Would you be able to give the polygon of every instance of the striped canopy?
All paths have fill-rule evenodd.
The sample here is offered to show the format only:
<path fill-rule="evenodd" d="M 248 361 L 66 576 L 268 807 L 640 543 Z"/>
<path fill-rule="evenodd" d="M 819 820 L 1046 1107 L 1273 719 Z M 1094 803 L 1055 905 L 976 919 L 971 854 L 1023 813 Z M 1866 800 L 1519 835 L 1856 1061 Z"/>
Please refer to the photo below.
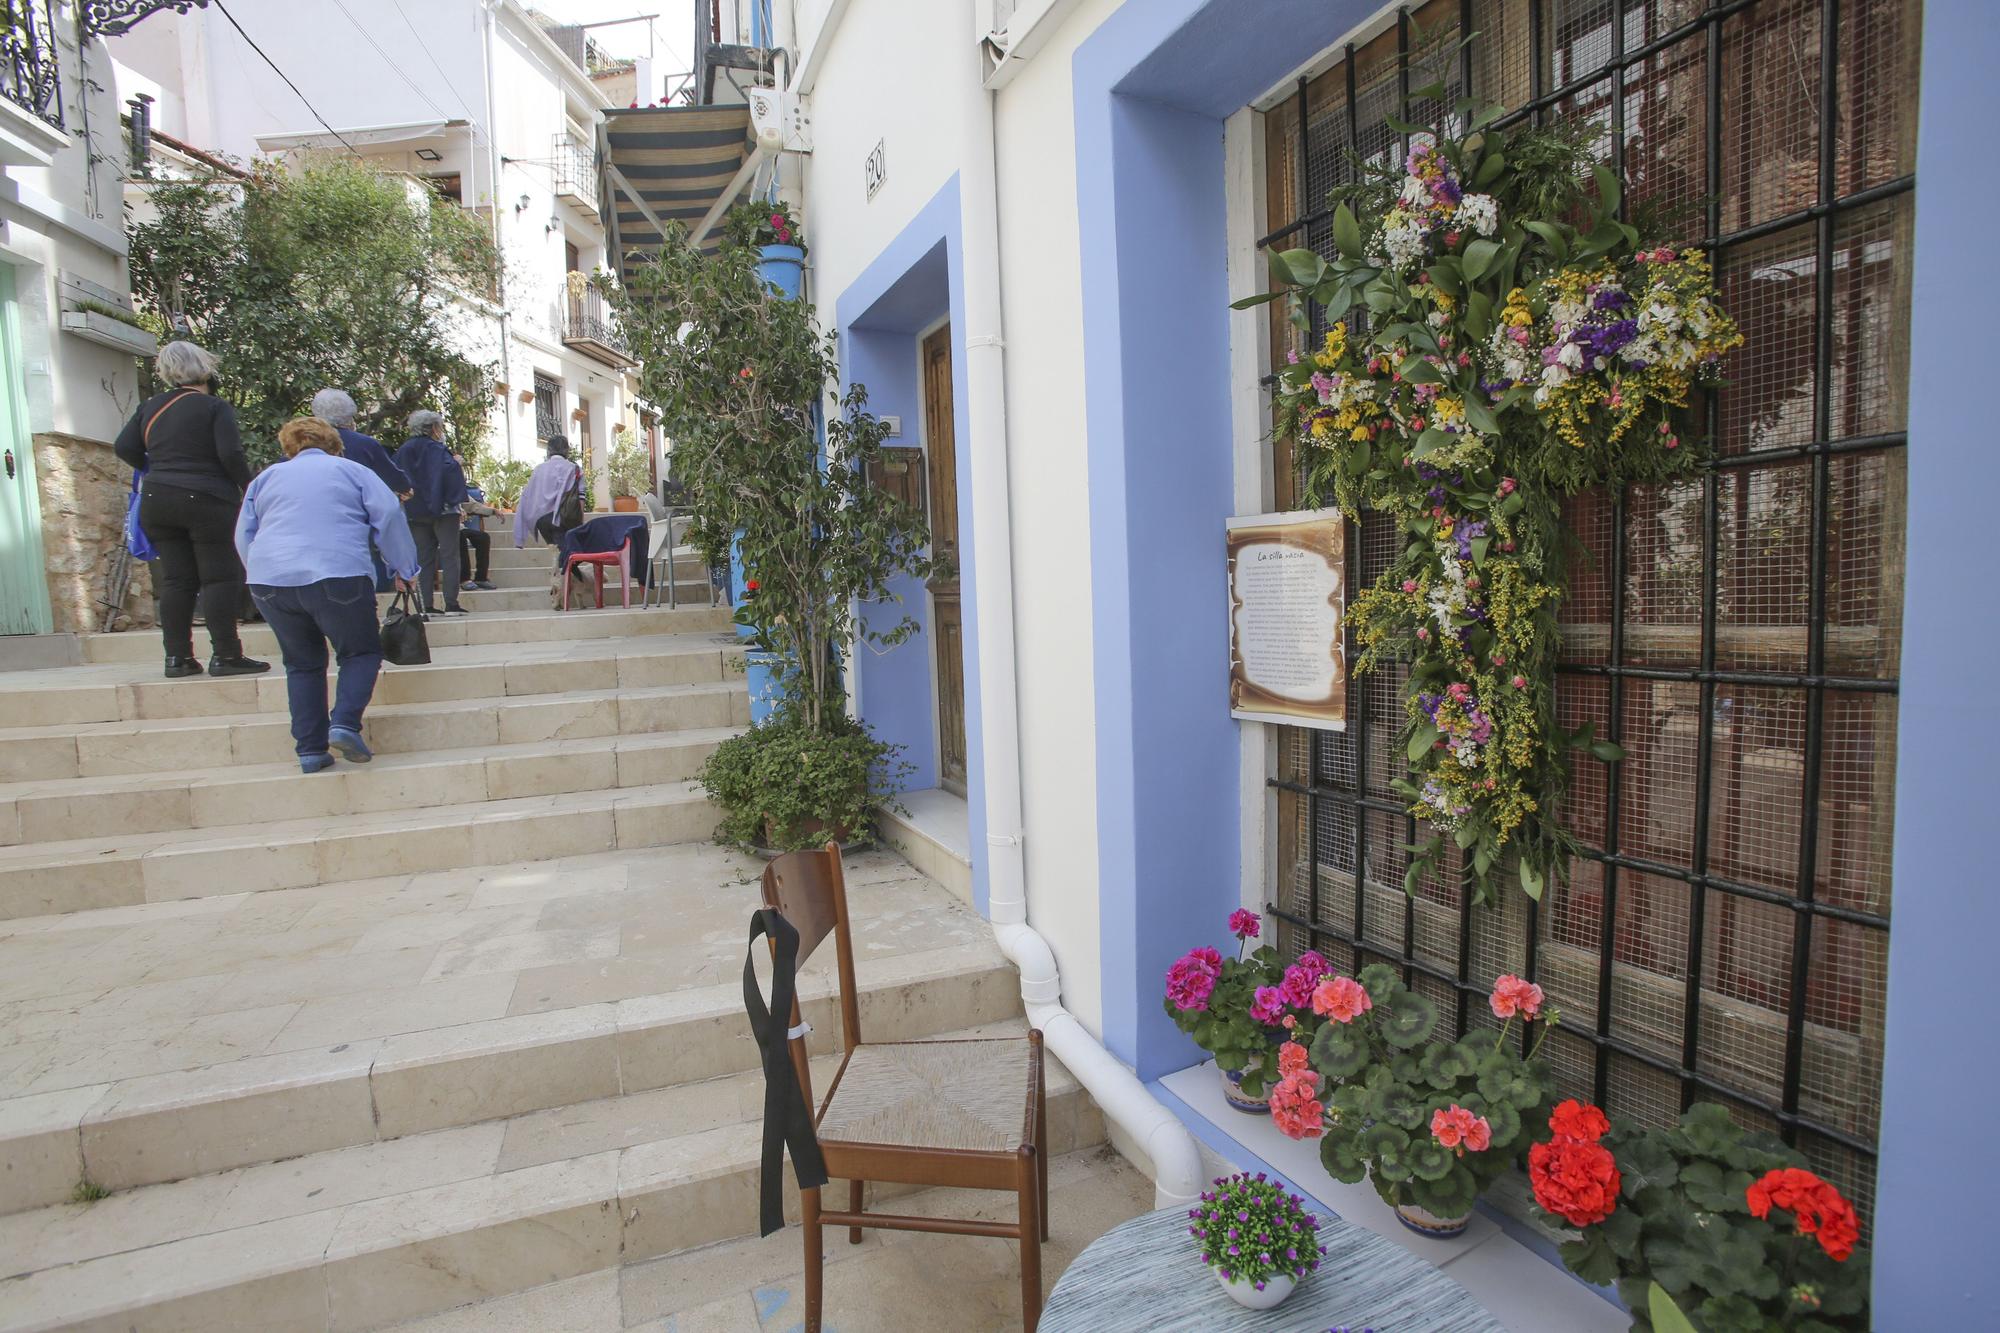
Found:
<path fill-rule="evenodd" d="M 724 193 L 749 155 L 748 107 L 738 105 L 610 109 L 603 114 L 604 186 L 610 208 L 606 216 L 621 278 L 628 277 L 631 264 L 654 256 L 662 243 L 661 226 L 676 221 L 693 228 Z M 702 248 L 713 250 L 720 236 L 712 231 Z"/>

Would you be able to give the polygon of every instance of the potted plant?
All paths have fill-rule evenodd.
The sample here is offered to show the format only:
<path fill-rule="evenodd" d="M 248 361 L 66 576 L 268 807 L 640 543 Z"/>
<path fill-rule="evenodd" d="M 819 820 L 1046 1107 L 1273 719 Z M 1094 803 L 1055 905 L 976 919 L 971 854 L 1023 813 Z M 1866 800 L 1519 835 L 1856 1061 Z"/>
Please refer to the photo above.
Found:
<path fill-rule="evenodd" d="M 725 813 L 718 834 L 719 840 L 748 848 L 781 852 L 821 846 L 830 841 L 863 847 L 871 841 L 874 812 L 889 805 L 911 767 L 900 758 L 901 747 L 884 744 L 843 714 L 833 727 L 810 728 L 795 707 L 782 707 L 759 724 L 721 744 L 703 768 L 699 781 Z"/>
<path fill-rule="evenodd" d="M 722 832 L 731 841 L 752 841 L 768 822 L 772 845 L 797 844 L 811 819 L 859 837 L 908 770 L 847 711 L 845 665 L 860 644 L 886 649 L 906 641 L 919 627 L 892 587 L 936 577 L 949 567 L 929 554 L 929 530 L 916 510 L 867 482 L 871 464 L 881 455 L 886 426 L 867 409 L 866 389 L 851 383 L 832 405 L 828 393 L 842 385 L 835 341 L 805 302 L 782 299 L 758 276 L 758 252 L 734 243 L 707 257 L 676 236 L 610 294 L 640 367 L 640 397 L 658 406 L 659 424 L 674 443 L 674 475 L 683 483 L 689 523 L 685 538 L 712 566 L 735 562 L 741 570 L 736 621 L 749 647 L 770 657 L 758 670 L 781 699 L 776 714 L 762 718 L 754 742 L 717 751 L 705 776 L 727 815 Z M 778 752 L 756 767 L 757 783 L 742 783 L 743 755 L 782 738 L 798 741 L 788 762 Z"/>
<path fill-rule="evenodd" d="M 650 489 L 650 468 L 646 450 L 631 434 L 619 435 L 610 452 L 608 462 L 614 512 L 636 512 L 640 507 L 637 497 Z"/>
<path fill-rule="evenodd" d="M 1261 1172 L 1217 1178 L 1189 1212 L 1191 1235 L 1195 1237 L 1202 1260 L 1233 1300 L 1250 1309 L 1270 1309 L 1281 1303 L 1304 1277 L 1317 1270 L 1325 1249 L 1317 1241 L 1318 1217 L 1305 1210 L 1302 1197 L 1287 1192 Z"/>
<path fill-rule="evenodd" d="M 1531 1124 L 1546 1105 L 1548 1074 L 1536 1056 L 1556 1016 L 1537 986 L 1512 976 L 1499 977 L 1488 1003 L 1503 1026 L 1470 1031 L 1456 1041 L 1434 1041 L 1439 1018 L 1433 1002 L 1408 988 L 1392 968 L 1377 963 L 1354 977 L 1325 977 L 1315 989 L 1312 1007 L 1324 1019 L 1308 1048 L 1291 1042 L 1278 1052 L 1282 1078 L 1271 1099 L 1272 1118 L 1290 1138 L 1321 1138 L 1321 1163 L 1338 1180 L 1357 1184 L 1366 1174 L 1406 1227 L 1432 1237 L 1461 1235 L 1479 1196 L 1495 1179 L 1518 1164 L 1528 1145 Z M 1542 1019 L 1543 1031 L 1525 1057 L 1509 1040 L 1516 1018 L 1526 1024 Z"/>
<path fill-rule="evenodd" d="M 1268 1111 L 1268 1089 L 1279 1080 L 1278 1050 L 1288 1037 L 1309 1042 L 1319 1021 L 1310 1006 L 1314 988 L 1330 969 L 1322 956 L 1309 950 L 1291 965 L 1282 964 L 1275 949 L 1267 945 L 1250 950 L 1248 941 L 1259 936 L 1262 924 L 1257 914 L 1240 909 L 1230 914 L 1229 929 L 1238 942 L 1236 958 L 1226 959 L 1214 947 L 1193 948 L 1168 969 L 1163 1005 L 1168 1016 L 1215 1060 L 1222 1078 L 1225 1099 L 1235 1110 L 1261 1115 Z"/>
<path fill-rule="evenodd" d="M 1855 1211 L 1835 1188 L 1805 1168 L 1802 1156 L 1771 1135 L 1746 1133 L 1720 1105 L 1696 1104 L 1671 1128 L 1646 1128 L 1609 1121 L 1597 1107 L 1566 1100 L 1549 1117 L 1550 1139 L 1530 1151 L 1529 1176 L 1537 1205 L 1549 1221 L 1578 1233 L 1560 1248 L 1566 1265 L 1588 1282 L 1616 1284 L 1639 1329 L 1658 1328 L 1650 1293 L 1655 1283 L 1702 1333 L 1757 1333 L 1778 1329 L 1828 1333 L 1869 1329 L 1868 1264 Z"/>
<path fill-rule="evenodd" d="M 782 295 L 794 299 L 800 295 L 803 260 L 806 252 L 801 231 L 788 206 L 781 203 L 750 201 L 732 208 L 723 220 L 722 229 L 725 243 L 755 251 L 759 258 L 756 270 L 761 280 Z"/>

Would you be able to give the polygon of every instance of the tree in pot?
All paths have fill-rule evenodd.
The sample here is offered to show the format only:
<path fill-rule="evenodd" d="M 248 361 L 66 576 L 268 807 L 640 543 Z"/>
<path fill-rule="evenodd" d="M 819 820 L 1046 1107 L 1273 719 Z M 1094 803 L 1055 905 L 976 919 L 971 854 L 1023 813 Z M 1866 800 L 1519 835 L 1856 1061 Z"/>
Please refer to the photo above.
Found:
<path fill-rule="evenodd" d="M 885 430 L 858 383 L 841 390 L 833 337 L 819 330 L 811 306 L 779 297 L 757 276 L 758 251 L 733 241 L 706 258 L 677 229 L 654 260 L 636 268 L 622 287 L 604 280 L 641 370 L 642 396 L 658 405 L 691 513 L 688 541 L 714 564 L 737 548 L 748 590 L 735 616 L 754 646 L 780 659 L 786 698 L 777 712 L 747 735 L 722 746 L 704 771 L 704 783 L 729 814 L 722 835 L 743 842 L 765 825 L 770 844 L 782 849 L 822 842 L 829 833 L 866 837 L 868 818 L 904 775 L 895 752 L 846 715 L 843 667 L 858 643 L 884 649 L 904 641 L 919 628 L 890 586 L 898 578 L 928 579 L 944 571 L 928 553 L 929 532 L 920 513 L 868 483 L 869 466 L 882 452 Z"/>
<path fill-rule="evenodd" d="M 637 498 L 651 490 L 649 459 L 646 448 L 635 436 L 628 432 L 617 436 L 609 455 L 609 471 L 614 509 L 621 512 L 633 512 L 639 508 Z"/>

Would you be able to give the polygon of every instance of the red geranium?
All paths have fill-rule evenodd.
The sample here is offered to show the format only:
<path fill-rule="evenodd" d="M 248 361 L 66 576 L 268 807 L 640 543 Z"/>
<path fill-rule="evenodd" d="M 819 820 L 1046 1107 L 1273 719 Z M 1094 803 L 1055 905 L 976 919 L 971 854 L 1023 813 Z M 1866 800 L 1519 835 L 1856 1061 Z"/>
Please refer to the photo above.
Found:
<path fill-rule="evenodd" d="M 1798 1233 L 1817 1236 L 1824 1251 L 1837 1262 L 1848 1260 L 1859 1238 L 1858 1218 L 1850 1205 L 1835 1188 L 1808 1171 L 1794 1167 L 1771 1171 L 1747 1188 L 1746 1198 L 1750 1213 L 1761 1220 L 1768 1217 L 1773 1206 L 1793 1213 Z"/>
<path fill-rule="evenodd" d="M 1598 1142 L 1610 1129 L 1608 1120 L 1601 1110 L 1593 1105 L 1581 1103 L 1574 1099 L 1569 1099 L 1556 1106 L 1549 1122 L 1550 1128 L 1557 1137 L 1572 1139 L 1593 1143 Z"/>
<path fill-rule="evenodd" d="M 1581 1229 L 1604 1221 L 1615 1211 L 1622 1180 L 1612 1153 L 1597 1142 L 1559 1137 L 1549 1142 L 1532 1146 L 1529 1155 L 1529 1175 L 1535 1199 L 1542 1208 Z"/>

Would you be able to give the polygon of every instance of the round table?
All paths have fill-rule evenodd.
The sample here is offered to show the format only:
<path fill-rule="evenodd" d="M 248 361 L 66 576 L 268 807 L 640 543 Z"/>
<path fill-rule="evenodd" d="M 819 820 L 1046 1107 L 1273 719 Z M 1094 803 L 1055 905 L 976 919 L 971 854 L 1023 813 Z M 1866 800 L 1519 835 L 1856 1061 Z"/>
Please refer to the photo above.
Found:
<path fill-rule="evenodd" d="M 1506 1333 L 1463 1287 L 1430 1264 L 1386 1238 L 1323 1213 L 1318 1238 L 1326 1252 L 1318 1272 L 1307 1277 L 1283 1303 L 1269 1311 L 1251 1311 L 1234 1302 L 1200 1260 L 1184 1209 L 1167 1209 L 1131 1219 L 1092 1242 L 1065 1271 L 1049 1296 L 1039 1325 L 1040 1333 L 1158 1333 L 1162 1331 L 1267 1330 L 1271 1333 L 1319 1333 L 1342 1324 L 1357 1332 L 1370 1326 L 1383 1333 Z"/>

